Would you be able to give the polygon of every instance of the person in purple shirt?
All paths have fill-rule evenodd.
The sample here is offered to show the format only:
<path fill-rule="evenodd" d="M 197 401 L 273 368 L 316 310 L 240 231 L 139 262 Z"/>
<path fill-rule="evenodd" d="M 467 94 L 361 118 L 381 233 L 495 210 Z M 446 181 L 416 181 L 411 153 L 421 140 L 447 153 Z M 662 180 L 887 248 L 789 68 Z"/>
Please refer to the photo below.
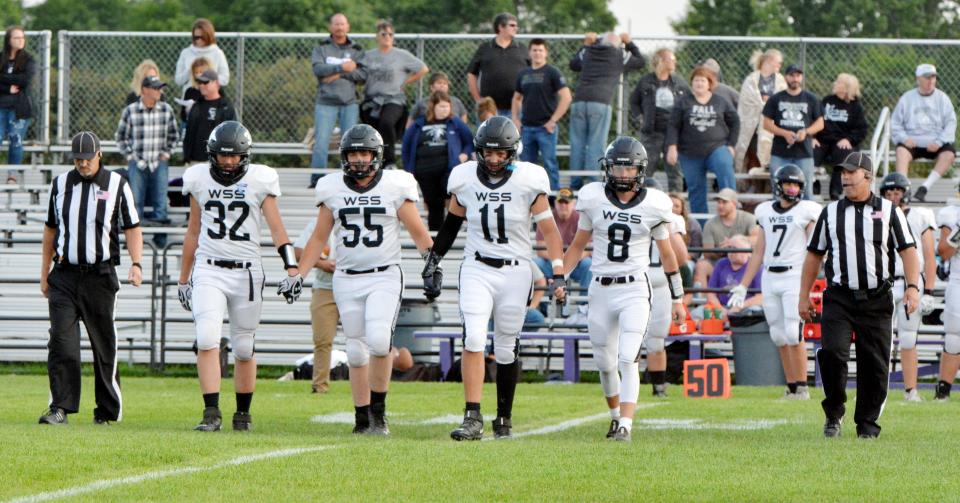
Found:
<path fill-rule="evenodd" d="M 751 255 L 751 252 L 729 252 L 727 256 L 718 260 L 708 282 L 708 288 L 717 288 L 728 289 L 740 283 L 746 271 L 746 267 Z M 730 293 L 707 293 L 707 302 L 721 306 L 725 319 L 728 314 L 733 314 L 754 306 L 762 306 L 762 294 L 758 293 L 747 297 L 741 308 L 725 308 Z M 735 249 L 748 249 L 752 247 L 748 237 L 741 235 L 734 235 L 728 241 L 731 247 Z M 758 271 L 758 276 L 753 279 L 748 288 L 760 290 L 761 285 L 760 274 Z"/>

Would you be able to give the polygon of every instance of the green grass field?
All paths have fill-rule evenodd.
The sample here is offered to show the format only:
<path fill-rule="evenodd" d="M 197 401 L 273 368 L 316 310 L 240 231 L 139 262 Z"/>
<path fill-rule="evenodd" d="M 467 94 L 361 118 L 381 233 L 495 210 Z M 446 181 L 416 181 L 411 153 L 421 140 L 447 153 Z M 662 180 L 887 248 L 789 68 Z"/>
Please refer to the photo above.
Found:
<path fill-rule="evenodd" d="M 82 409 L 64 428 L 35 425 L 48 397 L 46 376 L 2 375 L 0 381 L 0 474 L 0 501 L 40 501 L 65 498 L 92 501 L 322 501 L 395 500 L 462 501 L 466 500 L 575 501 L 701 500 L 744 501 L 940 501 L 956 499 L 960 486 L 951 472 L 959 443 L 958 402 L 906 404 L 895 390 L 881 421 L 885 429 L 879 441 L 857 440 L 852 420 L 845 425 L 844 438 L 829 441 L 821 437 L 820 390 L 807 402 L 777 402 L 781 388 L 733 388 L 731 400 L 697 401 L 680 397 L 680 387 L 670 387 L 671 398 L 654 401 L 644 386 L 632 444 L 614 443 L 603 439 L 608 422 L 598 384 L 557 385 L 520 384 L 514 414 L 515 440 L 455 443 L 447 436 L 458 420 L 462 403 L 460 385 L 440 383 L 394 383 L 388 402 L 392 434 L 389 438 L 354 437 L 350 432 L 352 411 L 347 383 L 337 381 L 327 396 L 310 395 L 308 382 L 261 381 L 253 402 L 254 432 L 242 434 L 229 431 L 229 418 L 234 409 L 232 391 L 226 386 L 221 401 L 227 430 L 212 435 L 191 431 L 203 408 L 194 379 L 142 377 L 124 379 L 124 421 L 106 427 L 92 425 L 93 379 L 85 376 Z M 492 384 L 485 389 L 486 432 L 496 406 Z"/>

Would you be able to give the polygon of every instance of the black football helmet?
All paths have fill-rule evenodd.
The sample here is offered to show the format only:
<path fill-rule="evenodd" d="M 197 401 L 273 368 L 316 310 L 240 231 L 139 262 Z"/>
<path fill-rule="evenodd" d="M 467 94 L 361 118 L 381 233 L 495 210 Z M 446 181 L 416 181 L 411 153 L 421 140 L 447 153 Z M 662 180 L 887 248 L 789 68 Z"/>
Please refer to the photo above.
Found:
<path fill-rule="evenodd" d="M 647 153 L 641 142 L 632 137 L 622 136 L 617 138 L 606 147 L 604 157 L 600 159 L 601 168 L 604 172 L 605 186 L 617 192 L 625 192 L 638 189 L 644 185 L 645 170 L 648 162 Z M 637 166 L 637 174 L 633 177 L 617 177 L 612 171 L 615 166 Z"/>
<path fill-rule="evenodd" d="M 247 128 L 237 121 L 225 121 L 216 127 L 211 133 L 207 141 L 207 150 L 212 178 L 224 186 L 229 186 L 241 179 L 245 174 L 250 163 L 250 151 L 252 147 L 252 138 Z M 217 154 L 224 155 L 240 155 L 240 161 L 236 167 L 219 164 Z"/>
<path fill-rule="evenodd" d="M 908 205 L 910 201 L 910 194 L 911 182 L 906 176 L 898 172 L 891 172 L 882 179 L 879 190 L 880 195 L 884 196 L 887 191 L 893 189 L 902 189 L 904 193 L 899 204 Z"/>
<path fill-rule="evenodd" d="M 799 201 L 803 197 L 806 181 L 805 176 L 801 168 L 792 164 L 786 164 L 778 169 L 774 175 L 774 195 L 777 199 L 782 198 L 788 201 L 793 202 Z M 783 191 L 782 184 L 789 182 L 799 184 L 799 192 L 795 195 L 788 195 Z"/>
<path fill-rule="evenodd" d="M 341 167 L 348 178 L 359 179 L 366 178 L 381 168 L 383 156 L 383 141 L 381 135 L 372 126 L 365 124 L 357 124 L 346 131 L 342 136 L 340 144 Z M 368 151 L 373 153 L 373 160 L 369 163 L 361 162 L 349 163 L 347 153 L 353 151 Z"/>
<path fill-rule="evenodd" d="M 483 122 L 479 127 L 474 139 L 474 145 L 477 156 L 477 165 L 483 173 L 490 177 L 503 176 L 504 172 L 516 158 L 519 149 L 520 135 L 514 123 L 509 118 L 501 116 L 494 116 Z M 484 157 L 484 150 L 500 150 L 508 152 L 507 158 L 503 161 L 495 164 L 488 163 Z"/>

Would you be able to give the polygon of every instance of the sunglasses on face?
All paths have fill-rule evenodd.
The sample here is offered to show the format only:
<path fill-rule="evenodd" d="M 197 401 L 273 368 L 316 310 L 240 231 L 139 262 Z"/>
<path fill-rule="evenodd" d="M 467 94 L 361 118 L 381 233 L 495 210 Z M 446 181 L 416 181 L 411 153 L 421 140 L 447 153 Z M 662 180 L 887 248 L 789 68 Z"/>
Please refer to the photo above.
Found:
<path fill-rule="evenodd" d="M 394 32 L 379 32 L 380 37 L 381 36 L 388 37 L 392 37 L 394 36 Z"/>

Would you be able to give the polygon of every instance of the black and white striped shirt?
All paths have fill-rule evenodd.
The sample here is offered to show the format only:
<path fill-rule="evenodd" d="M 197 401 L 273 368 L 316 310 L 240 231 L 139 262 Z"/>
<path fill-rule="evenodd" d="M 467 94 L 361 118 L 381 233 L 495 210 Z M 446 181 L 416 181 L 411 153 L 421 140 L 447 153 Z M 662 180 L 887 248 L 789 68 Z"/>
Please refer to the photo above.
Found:
<path fill-rule="evenodd" d="M 893 282 L 895 274 L 896 253 L 916 245 L 906 218 L 902 211 L 887 200 L 872 193 L 870 198 L 863 202 L 854 202 L 845 198 L 831 203 L 822 210 L 807 248 L 809 252 L 821 255 L 826 254 L 825 273 L 829 286 L 840 286 L 855 290 L 874 289 Z"/>
<path fill-rule="evenodd" d="M 104 262 L 119 264 L 120 258 L 119 231 L 137 227 L 140 223 L 132 192 L 126 179 L 117 173 L 111 172 L 101 167 L 92 180 L 85 180 L 75 169 L 55 177 L 51 188 L 46 226 L 56 230 L 54 254 L 55 261 L 79 265 L 96 264 Z"/>

